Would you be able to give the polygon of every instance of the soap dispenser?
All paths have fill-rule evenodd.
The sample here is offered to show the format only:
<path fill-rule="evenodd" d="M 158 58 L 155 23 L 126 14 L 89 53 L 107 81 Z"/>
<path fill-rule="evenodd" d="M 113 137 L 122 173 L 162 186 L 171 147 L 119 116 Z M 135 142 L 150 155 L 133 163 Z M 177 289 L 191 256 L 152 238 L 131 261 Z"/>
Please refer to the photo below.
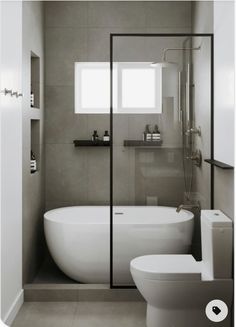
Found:
<path fill-rule="evenodd" d="M 37 170 L 37 163 L 35 155 L 31 149 L 31 158 L 30 165 L 31 173 L 35 173 Z"/>
<path fill-rule="evenodd" d="M 92 136 L 92 141 L 96 142 L 97 141 L 99 140 L 99 136 L 96 129 L 95 131 L 94 129 L 94 132 Z"/>
<path fill-rule="evenodd" d="M 30 100 L 30 104 L 31 108 L 34 108 L 34 94 L 32 90 L 32 85 L 31 87 Z"/>
<path fill-rule="evenodd" d="M 152 134 L 152 140 L 155 141 L 160 141 L 161 139 L 161 135 L 157 124 L 156 126 L 155 124 L 154 129 L 154 130 Z"/>
<path fill-rule="evenodd" d="M 105 142 L 109 142 L 110 141 L 110 137 L 108 133 L 108 129 L 107 131 L 106 129 L 103 137 L 103 141 Z"/>
<path fill-rule="evenodd" d="M 149 126 L 151 125 L 147 124 L 145 128 L 145 130 L 143 134 L 143 140 L 146 141 L 151 141 L 152 139 L 152 133 L 150 132 L 150 128 Z"/>

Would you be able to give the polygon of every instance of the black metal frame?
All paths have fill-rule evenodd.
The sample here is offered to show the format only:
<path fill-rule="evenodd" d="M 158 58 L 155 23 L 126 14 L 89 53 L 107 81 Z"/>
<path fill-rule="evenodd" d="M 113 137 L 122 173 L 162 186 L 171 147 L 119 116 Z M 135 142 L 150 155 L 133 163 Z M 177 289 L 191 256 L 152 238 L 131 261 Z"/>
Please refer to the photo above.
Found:
<path fill-rule="evenodd" d="M 168 34 L 162 33 L 111 33 L 110 36 L 110 289 L 128 289 L 137 288 L 134 286 L 123 286 L 113 285 L 113 39 L 116 37 L 209 37 L 211 42 L 211 128 L 211 151 L 210 155 L 212 161 L 214 158 L 214 35 L 211 33 L 166 33 Z M 214 207 L 214 166 L 211 165 L 211 193 L 210 197 L 211 201 L 211 209 L 215 208 Z"/>

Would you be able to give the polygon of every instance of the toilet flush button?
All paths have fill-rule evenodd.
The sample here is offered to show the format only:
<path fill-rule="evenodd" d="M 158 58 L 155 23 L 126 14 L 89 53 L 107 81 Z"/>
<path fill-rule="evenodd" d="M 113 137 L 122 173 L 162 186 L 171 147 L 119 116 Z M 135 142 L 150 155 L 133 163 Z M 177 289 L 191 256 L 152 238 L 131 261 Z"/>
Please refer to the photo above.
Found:
<path fill-rule="evenodd" d="M 217 299 L 209 302 L 206 307 L 205 312 L 208 319 L 214 322 L 220 322 L 222 321 L 227 317 L 228 313 L 228 308 L 225 302 Z"/>

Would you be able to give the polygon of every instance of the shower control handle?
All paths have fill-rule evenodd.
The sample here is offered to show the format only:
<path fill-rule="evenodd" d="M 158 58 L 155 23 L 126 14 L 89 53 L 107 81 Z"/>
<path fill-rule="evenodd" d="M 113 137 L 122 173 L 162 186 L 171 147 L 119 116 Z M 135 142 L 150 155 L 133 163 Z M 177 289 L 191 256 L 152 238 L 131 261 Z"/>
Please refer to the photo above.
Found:
<path fill-rule="evenodd" d="M 198 167 L 200 167 L 202 162 L 202 155 L 200 150 L 197 150 L 193 152 L 191 156 L 185 158 L 193 161 L 194 161 L 194 164 Z"/>
<path fill-rule="evenodd" d="M 196 128 L 197 127 L 193 127 L 189 129 L 188 128 L 185 134 L 188 136 L 188 135 L 193 134 L 198 134 L 196 135 L 201 136 L 201 131 L 200 127 Z"/>

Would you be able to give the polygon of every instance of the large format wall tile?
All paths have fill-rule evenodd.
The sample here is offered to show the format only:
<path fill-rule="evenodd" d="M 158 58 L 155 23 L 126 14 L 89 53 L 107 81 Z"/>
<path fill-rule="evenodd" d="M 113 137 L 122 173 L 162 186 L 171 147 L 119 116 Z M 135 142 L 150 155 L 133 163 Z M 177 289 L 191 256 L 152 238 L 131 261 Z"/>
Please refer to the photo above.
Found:
<path fill-rule="evenodd" d="M 116 145 L 123 146 L 124 140 L 128 140 L 129 136 L 129 115 L 125 114 L 114 114 L 113 117 L 113 144 Z"/>
<path fill-rule="evenodd" d="M 181 126 L 178 120 L 178 111 L 177 113 L 178 108 L 174 108 L 173 99 L 174 98 L 166 98 L 163 102 L 163 110 L 160 121 L 160 128 L 162 132 L 163 141 L 163 145 L 168 146 L 178 147 L 182 147 L 182 143 Z"/>
<path fill-rule="evenodd" d="M 61 144 L 66 143 L 72 143 L 76 139 L 88 139 L 88 115 L 79 115 L 74 113 L 74 88 L 71 86 L 48 86 L 45 93 L 46 103 L 47 109 L 45 123 L 45 128 L 47 143 Z"/>
<path fill-rule="evenodd" d="M 46 59 L 46 68 L 45 72 L 46 78 L 46 85 L 74 85 L 74 63 L 76 62 L 87 61 L 87 29 L 83 28 L 47 28 L 45 35 Z"/>
<path fill-rule="evenodd" d="M 126 1 L 116 2 L 104 1 L 106 2 L 88 2 L 88 23 L 89 27 L 145 27 L 145 14 L 143 2 L 130 2 Z"/>
<path fill-rule="evenodd" d="M 190 4 L 185 2 L 176 3 L 156 2 L 89 2 L 45 2 L 46 70 L 46 139 L 47 149 L 46 172 L 46 205 L 48 209 L 60 206 L 86 204 L 103 205 L 109 203 L 110 187 L 110 156 L 108 148 L 74 148 L 72 144 L 73 139 L 90 139 L 94 130 L 98 130 L 98 134 L 102 137 L 105 130 L 110 130 L 110 114 L 96 115 L 86 115 L 74 114 L 74 61 L 110 61 L 110 33 L 133 33 L 176 32 L 190 32 Z M 114 170 L 114 203 L 119 204 L 133 205 L 146 203 L 146 195 L 155 193 L 156 177 L 152 182 L 151 178 L 143 177 L 140 168 L 151 160 L 151 154 L 141 155 L 141 159 L 135 155 L 135 148 L 123 148 L 123 139 L 142 139 L 144 129 L 146 124 L 158 124 L 161 130 L 165 144 L 172 142 L 174 146 L 179 146 L 179 139 L 178 126 L 174 123 L 173 110 L 169 102 L 162 115 L 113 115 Z M 115 61 L 152 61 L 160 58 L 164 47 L 179 45 L 183 41 L 169 40 L 161 40 L 140 37 L 130 38 L 115 38 L 113 52 Z M 183 194 L 183 185 L 176 180 L 179 194 Z M 167 204 L 171 201 L 163 190 L 163 199 Z M 171 54 L 170 59 L 179 61 L 179 54 Z M 155 155 L 153 165 L 157 164 Z M 176 188 L 167 182 L 170 188 Z M 63 188 L 67 190 L 65 195 Z M 151 164 L 150 170 L 154 169 Z"/>
<path fill-rule="evenodd" d="M 70 109 L 74 107 L 74 86 L 58 86 L 54 85 L 56 86 L 47 86 L 45 89 L 45 105 L 47 106 L 46 117 L 47 120 L 50 115 L 52 110 L 55 110 L 53 115 L 55 115 L 57 111 L 57 115 L 59 112 L 65 108 L 67 109 L 71 108 Z"/>
<path fill-rule="evenodd" d="M 135 203 L 138 205 L 144 205 L 148 204 L 148 197 L 154 198 L 158 205 L 176 206 L 183 202 L 184 180 L 182 162 L 182 149 L 167 148 L 163 148 L 153 149 L 136 149 L 135 154 Z"/>
<path fill-rule="evenodd" d="M 75 1 L 46 1 L 45 4 L 45 27 L 82 27 L 87 26 L 88 21 L 87 17 L 87 13 L 88 7 L 87 2 Z"/>
<path fill-rule="evenodd" d="M 47 28 L 45 35 L 45 53 L 46 57 L 62 57 L 64 58 L 70 55 L 86 58 L 87 52 L 87 28 L 65 28 L 59 27 L 61 28 Z"/>
<path fill-rule="evenodd" d="M 110 185 L 109 180 L 110 173 L 109 148 L 90 148 L 87 152 L 87 158 L 88 158 L 87 162 L 88 182 L 88 203 L 92 205 L 95 204 L 105 205 L 109 203 L 110 197 Z"/>
<path fill-rule="evenodd" d="M 135 27 L 110 27 L 98 27 L 96 28 L 88 28 L 88 61 L 110 61 L 110 34 L 114 34 L 145 33 L 145 27 L 133 28 Z M 145 46 L 145 38 L 141 37 L 129 38 L 121 36 L 116 36 L 118 37 L 113 37 L 113 61 L 146 61 L 148 50 Z"/>
<path fill-rule="evenodd" d="M 134 205 L 134 193 L 135 177 L 134 172 L 135 172 L 132 162 L 133 164 L 132 158 L 134 150 L 131 148 L 125 148 L 122 146 L 114 146 L 113 149 L 113 205 Z"/>
<path fill-rule="evenodd" d="M 145 61 L 155 61 L 159 62 L 163 61 L 163 53 L 164 49 L 169 48 L 182 48 L 184 43 L 186 39 L 190 39 L 186 37 L 162 37 L 158 36 L 156 37 L 149 37 L 145 38 L 145 48 L 147 49 L 146 53 L 146 57 Z M 167 59 L 168 61 L 178 63 L 180 71 L 181 69 L 183 57 L 183 51 L 170 51 L 168 52 L 167 53 Z M 161 30 L 157 28 L 153 28 L 151 29 L 146 29 L 147 34 L 148 33 L 172 33 L 174 29 L 166 29 L 162 31 L 159 31 Z M 190 28 L 188 31 L 191 32 Z M 175 33 L 177 33 L 176 30 Z"/>
<path fill-rule="evenodd" d="M 148 1 L 145 6 L 146 10 L 146 27 L 169 27 L 173 28 L 173 32 L 175 32 L 174 27 L 191 27 L 191 1 Z"/>
<path fill-rule="evenodd" d="M 65 58 L 61 57 L 49 57 L 45 58 L 46 65 L 45 76 L 45 82 L 46 86 L 74 86 L 74 62 L 79 61 L 84 61 L 84 57 L 83 60 L 79 60 L 80 58 L 70 54 Z"/>
<path fill-rule="evenodd" d="M 87 164 L 87 155 L 86 150 L 80 148 L 80 149 L 75 148 L 72 144 L 47 144 L 46 147 L 46 199 L 49 201 L 77 201 L 81 204 L 85 204 L 87 200 L 88 187 Z"/>
<path fill-rule="evenodd" d="M 149 51 L 149 50 L 146 46 L 146 38 L 145 38 L 141 36 L 130 37 L 122 36 L 118 36 L 113 38 L 113 60 L 116 62 L 144 62 L 148 61 L 147 59 Z M 145 33 L 145 28 L 141 28 L 137 29 L 131 28 L 133 29 L 126 30 L 124 29 L 119 32 L 121 33 L 139 33 Z"/>

